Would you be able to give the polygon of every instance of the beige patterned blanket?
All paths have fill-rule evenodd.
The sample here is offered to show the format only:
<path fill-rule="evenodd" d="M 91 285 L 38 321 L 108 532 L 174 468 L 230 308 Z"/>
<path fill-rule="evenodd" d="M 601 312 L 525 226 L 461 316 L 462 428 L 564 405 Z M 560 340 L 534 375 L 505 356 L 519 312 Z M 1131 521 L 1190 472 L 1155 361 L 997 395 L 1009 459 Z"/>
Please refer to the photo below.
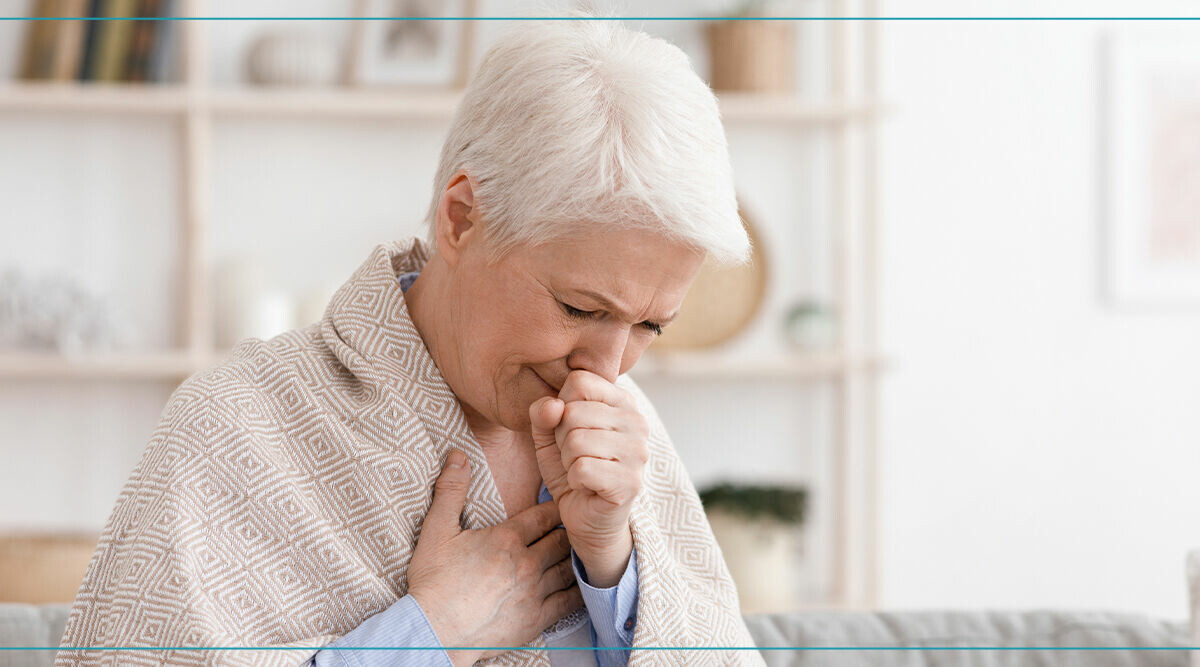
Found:
<path fill-rule="evenodd" d="M 422 268 L 430 252 L 424 242 L 414 239 L 380 246 L 334 296 L 321 322 L 265 341 L 245 340 L 224 363 L 192 376 L 174 392 L 145 451 L 118 499 L 74 602 L 60 647 L 171 647 L 144 651 L 59 650 L 56 664 L 296 664 L 405 595 L 407 567 L 446 454 L 455 447 L 469 454 L 473 475 L 462 523 L 471 529 L 495 525 L 507 516 L 485 458 L 450 387 L 445 383 L 411 321 L 396 275 Z M 639 567 L 639 607 L 631 664 L 763 664 L 756 651 L 636 651 L 636 647 L 748 647 L 754 645 L 739 613 L 736 593 L 697 496 L 652 406 L 629 379 L 619 381 L 636 395 L 652 429 L 651 456 L 631 520 Z M 547 650 L 508 651 L 488 664 L 549 665 Z M 272 650 L 191 650 L 187 647 L 268 647 Z M 527 646 L 545 647 L 545 634 Z"/>

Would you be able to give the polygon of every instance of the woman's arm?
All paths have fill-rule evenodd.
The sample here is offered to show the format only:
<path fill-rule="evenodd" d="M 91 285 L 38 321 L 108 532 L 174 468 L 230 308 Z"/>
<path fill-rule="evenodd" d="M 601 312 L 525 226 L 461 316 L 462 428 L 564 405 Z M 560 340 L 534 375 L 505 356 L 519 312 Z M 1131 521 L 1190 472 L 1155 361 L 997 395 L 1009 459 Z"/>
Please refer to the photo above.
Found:
<path fill-rule="evenodd" d="M 423 667 L 452 667 L 452 663 L 420 606 L 414 597 L 406 595 L 384 611 L 369 618 L 353 630 L 315 654 L 309 663 L 315 667 L 378 666 L 401 664 Z M 396 651 L 380 650 L 376 647 L 394 647 L 406 647 Z"/>
<path fill-rule="evenodd" d="M 608 649 L 593 651 L 599 667 L 622 667 L 628 663 L 636 624 L 638 593 L 637 554 L 635 549 L 631 554 L 628 565 L 618 584 L 607 588 L 595 588 L 588 584 L 585 568 L 572 550 L 572 564 L 592 626 L 592 647 Z M 611 650 L 619 647 L 625 650 Z"/>

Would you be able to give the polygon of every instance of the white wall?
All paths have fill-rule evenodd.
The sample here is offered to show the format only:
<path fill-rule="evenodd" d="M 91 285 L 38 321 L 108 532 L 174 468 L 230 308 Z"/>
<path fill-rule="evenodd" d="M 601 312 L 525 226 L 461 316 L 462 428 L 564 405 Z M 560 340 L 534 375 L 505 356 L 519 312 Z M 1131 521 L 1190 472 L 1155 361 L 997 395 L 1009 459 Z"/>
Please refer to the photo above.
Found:
<path fill-rule="evenodd" d="M 420 232 L 446 121 L 408 123 L 218 118 L 213 129 L 209 255 L 218 276 L 233 259 L 248 258 L 264 268 L 268 282 L 299 297 L 340 285 L 376 243 Z M 23 114 L 0 112 L 0 177 L 6 200 L 0 263 L 38 271 L 68 271 L 114 299 L 134 324 L 138 346 L 171 347 L 180 343 L 172 309 L 178 298 L 177 127 L 168 119 L 133 119 L 117 115 Z M 0 528 L 100 529 L 151 431 L 172 386 L 158 382 L 0 382 L 0 486 Z M 829 528 L 831 509 L 822 479 L 829 466 L 829 391 L 803 381 L 667 380 L 646 384 L 697 487 L 725 478 L 801 482 L 814 485 L 803 586 L 815 597 L 829 564 L 818 540 Z M 781 344 L 780 311 L 789 299 L 828 292 L 823 165 L 828 161 L 821 131 L 784 124 L 733 123 L 727 128 L 741 199 L 767 243 L 772 277 L 764 311 L 750 332 L 733 345 L 736 354 L 755 354 Z M 205 24 L 214 86 L 246 86 L 243 62 L 253 37 L 266 29 L 308 30 L 335 40 L 345 38 L 346 22 L 278 23 L 231 21 Z M 345 15 L 348 0 L 212 3 L 221 15 Z M 797 78 L 804 94 L 820 95 L 823 42 L 819 24 L 802 24 Z M 651 21 L 640 27 L 678 43 L 702 76 L 708 72 L 701 23 Z M 629 15 L 687 15 L 730 3 L 669 0 L 652 3 L 625 2 Z M 0 76 L 13 72 L 23 34 L 12 25 L 0 25 Z M 523 0 L 484 0 L 480 12 L 493 16 L 523 15 L 534 3 Z M 486 21 L 478 26 L 481 54 L 506 24 Z"/>
<path fill-rule="evenodd" d="M 1098 111 L 1099 37 L 1108 31 L 1184 35 L 1200 46 L 1200 26 L 1086 22 L 895 22 L 885 25 L 884 79 L 893 112 L 883 140 L 883 345 L 894 363 L 881 392 L 883 603 L 903 607 L 1108 607 L 1185 618 L 1184 552 L 1200 543 L 1200 310 L 1155 313 L 1110 307 L 1099 297 Z M 885 11 L 894 15 L 1064 15 L 1195 13 L 1195 3 L 976 3 L 888 2 Z"/>
<path fill-rule="evenodd" d="M 1097 298 L 1097 37 L 1106 30 L 1169 30 L 1158 24 L 897 22 L 882 25 L 884 80 L 892 112 L 883 140 L 882 334 L 891 361 L 881 404 L 882 603 L 891 607 L 1107 607 L 1184 616 L 1184 549 L 1200 545 L 1200 491 L 1192 481 L 1200 467 L 1200 315 L 1112 310 Z M 224 122 L 215 131 L 213 254 L 218 259 L 240 253 L 259 233 L 291 234 L 274 267 L 304 290 L 343 276 L 373 241 L 412 232 L 425 205 L 440 128 Z M 6 205 L 0 259 L 26 258 L 39 267 L 79 268 L 129 297 L 130 311 L 169 306 L 170 255 L 175 231 L 171 127 L 114 117 L 31 119 L 6 112 L 0 119 L 0 181 Z M 0 391 L 0 524 L 98 528 L 147 437 L 170 388 L 150 382 L 5 383 Z M 807 480 L 827 465 L 825 412 L 830 397 L 820 388 L 774 383 L 754 387 L 696 382 L 647 386 L 698 484 L 729 474 Z M 819 141 L 802 134 L 784 142 L 766 128 L 730 127 L 733 158 L 744 193 L 774 238 L 793 249 L 789 291 L 821 291 L 808 244 L 820 244 L 821 191 L 796 189 L 821 165 Z M 235 83 L 247 24 L 226 23 L 213 35 L 215 80 Z M 1194 4 L 1055 3 L 1061 13 L 1187 12 Z M 904 1 L 884 6 L 892 14 L 962 15 L 964 4 Z M 0 73 L 10 73 L 20 35 L 14 22 L 0 26 Z M 1044 3 L 976 3 L 969 10 L 982 14 L 1046 12 Z M 149 343 L 166 345 L 174 335 L 161 318 L 145 318 Z M 340 240 L 329 262 L 316 262 L 310 254 L 332 229 Z M 684 24 L 648 25 L 693 46 L 699 39 Z M 771 342 L 776 324 L 764 320 L 743 347 Z M 803 24 L 800 31 L 816 45 L 817 24 Z M 819 76 L 806 70 L 801 81 L 819 90 Z M 88 225 L 77 226 L 80 205 L 89 211 Z M 144 252 L 149 265 L 128 259 Z"/>

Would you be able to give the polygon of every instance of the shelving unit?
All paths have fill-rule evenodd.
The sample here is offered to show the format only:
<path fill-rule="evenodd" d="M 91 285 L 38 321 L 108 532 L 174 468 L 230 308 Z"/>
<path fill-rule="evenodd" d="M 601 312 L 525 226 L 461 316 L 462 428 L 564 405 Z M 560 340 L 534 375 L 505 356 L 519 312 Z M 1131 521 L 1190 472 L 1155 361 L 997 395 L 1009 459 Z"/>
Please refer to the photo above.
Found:
<path fill-rule="evenodd" d="M 834 451 L 834 516 L 832 594 L 829 600 L 805 601 L 805 607 L 868 608 L 876 605 L 875 410 L 875 377 L 883 365 L 875 350 L 876 124 L 885 110 L 877 100 L 875 22 L 829 22 L 831 99 L 819 103 L 788 95 L 720 94 L 719 101 L 725 123 L 776 123 L 785 131 L 822 131 L 831 133 L 833 208 L 831 215 L 841 343 L 829 352 L 756 359 L 731 359 L 716 352 L 646 355 L 634 371 L 635 377 L 699 379 L 762 379 L 831 383 L 837 397 Z M 219 89 L 208 83 L 204 22 L 182 22 L 182 82 L 170 85 L 14 83 L 0 86 L 0 112 L 35 112 L 47 114 L 113 114 L 169 117 L 178 122 L 183 336 L 177 349 L 162 352 L 70 357 L 32 354 L 0 354 L 0 380 L 179 380 L 223 357 L 214 344 L 214 320 L 209 293 L 211 278 L 208 253 L 210 159 L 213 123 L 225 118 L 298 118 L 337 122 L 360 120 L 401 123 L 421 119 L 449 120 L 461 97 L 454 91 L 389 92 L 357 89 Z M 875 0 L 863 0 L 854 15 L 876 15 Z M 832 14 L 848 16 L 846 2 L 833 1 Z M 190 2 L 187 11 L 197 16 L 197 3 Z M 854 63 L 861 63 L 861 72 L 851 72 Z M 862 31 L 852 40 L 850 29 Z"/>
<path fill-rule="evenodd" d="M 0 86 L 0 110 L 69 113 L 107 113 L 171 115 L 193 112 L 222 116 L 255 116 L 338 119 L 372 119 L 400 121 L 425 118 L 446 119 L 451 117 L 461 98 L 458 91 L 416 91 L 405 93 L 336 89 L 336 93 L 324 91 L 277 89 L 237 90 L 209 90 L 198 86 L 178 85 L 149 86 L 137 84 L 70 84 L 33 82 Z M 878 116 L 882 110 L 877 105 L 816 103 L 792 96 L 725 93 L 719 99 L 722 116 L 728 122 L 772 122 L 811 125 L 861 121 Z"/>

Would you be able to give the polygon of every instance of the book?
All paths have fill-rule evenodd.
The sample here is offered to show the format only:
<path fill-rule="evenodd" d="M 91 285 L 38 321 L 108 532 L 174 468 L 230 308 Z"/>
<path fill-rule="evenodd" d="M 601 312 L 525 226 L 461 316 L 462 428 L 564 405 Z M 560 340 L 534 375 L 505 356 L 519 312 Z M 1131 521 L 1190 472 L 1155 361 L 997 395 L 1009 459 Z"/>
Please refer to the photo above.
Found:
<path fill-rule="evenodd" d="M 95 20 L 85 21 L 82 51 L 77 78 L 81 81 L 93 80 L 95 76 L 96 53 L 98 42 L 98 35 L 103 22 Z M 87 17 L 92 18 L 102 17 L 103 5 L 102 0 L 88 0 Z"/>
<path fill-rule="evenodd" d="M 59 81 L 71 81 L 77 77 L 82 57 L 82 51 L 86 21 L 77 19 L 87 16 L 88 6 L 87 0 L 57 0 L 58 9 L 57 16 L 75 19 L 58 21 L 58 28 L 54 48 L 53 69 L 50 78 Z"/>
<path fill-rule="evenodd" d="M 54 47 L 58 21 L 38 20 L 27 21 L 27 27 L 20 71 L 20 78 L 28 80 L 46 79 L 50 77 L 53 71 Z M 54 16 L 57 9 L 55 0 L 35 0 L 31 17 L 35 19 Z"/>
<path fill-rule="evenodd" d="M 152 46 L 148 71 L 148 80 L 156 82 L 166 82 L 172 79 L 174 71 L 177 55 L 176 41 L 179 33 L 178 22 L 173 20 L 155 21 L 157 28 Z M 162 0 L 159 4 L 160 17 L 167 18 L 175 16 L 176 0 Z"/>
<path fill-rule="evenodd" d="M 148 79 L 149 62 L 155 33 L 159 22 L 150 20 L 140 20 L 135 22 L 130 31 L 129 46 L 123 76 L 123 80 L 135 82 L 144 82 Z M 136 14 L 137 18 L 158 18 L 160 9 L 158 0 L 140 0 L 137 4 Z"/>
<path fill-rule="evenodd" d="M 129 46 L 129 40 L 134 22 L 127 20 L 104 20 L 99 32 L 94 77 L 98 81 L 119 81 L 124 73 L 125 61 Z M 137 0 L 106 0 L 104 7 L 104 17 L 116 19 L 134 16 Z"/>

